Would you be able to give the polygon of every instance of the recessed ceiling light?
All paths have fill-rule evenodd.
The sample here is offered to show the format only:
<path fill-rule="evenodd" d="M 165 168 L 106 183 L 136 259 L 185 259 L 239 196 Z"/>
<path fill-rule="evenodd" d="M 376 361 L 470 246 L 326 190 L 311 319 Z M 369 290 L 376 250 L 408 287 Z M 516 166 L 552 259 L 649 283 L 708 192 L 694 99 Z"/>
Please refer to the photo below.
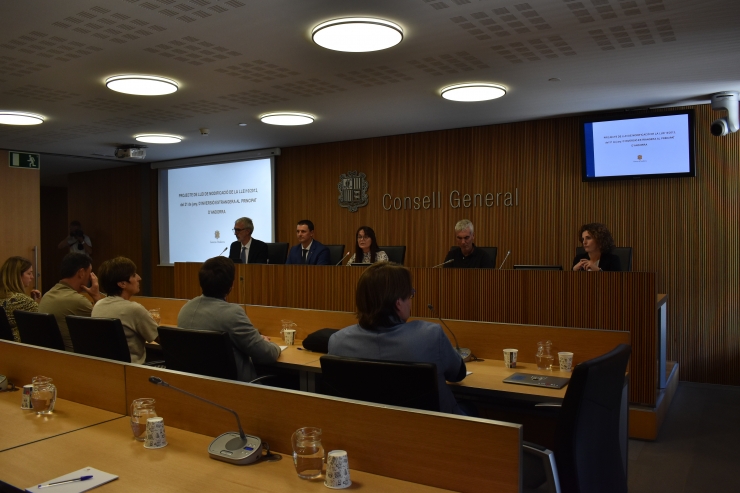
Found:
<path fill-rule="evenodd" d="M 106 79 L 106 85 L 109 89 L 126 94 L 150 96 L 170 94 L 176 92 L 180 86 L 176 81 L 166 78 L 157 76 L 145 75 L 118 75 Z"/>
<path fill-rule="evenodd" d="M 506 94 L 506 89 L 503 85 L 488 83 L 465 83 L 461 84 L 457 84 L 445 87 L 441 91 L 442 97 L 449 100 L 463 102 L 473 102 L 490 100 L 500 98 Z"/>
<path fill-rule="evenodd" d="M 24 112 L 8 111 L 0 111 L 0 124 L 13 125 L 35 125 L 43 123 L 45 119 L 43 116 L 36 114 Z"/>
<path fill-rule="evenodd" d="M 283 125 L 287 126 L 304 125 L 312 123 L 315 119 L 315 116 L 309 114 L 282 112 L 280 113 L 270 113 L 264 114 L 259 117 L 263 123 L 274 125 Z"/>
<path fill-rule="evenodd" d="M 238 125 L 242 127 L 247 126 L 247 123 L 239 123 Z"/>
<path fill-rule="evenodd" d="M 373 18 L 352 17 L 331 20 L 320 24 L 312 29 L 312 39 L 318 45 L 331 50 L 347 52 L 368 52 L 386 49 L 399 44 L 403 38 L 403 30 L 399 25 L 386 20 Z"/>
<path fill-rule="evenodd" d="M 178 143 L 182 141 L 182 137 L 174 135 L 162 134 L 143 134 L 141 135 L 136 135 L 135 140 L 146 143 L 159 144 L 169 144 Z"/>

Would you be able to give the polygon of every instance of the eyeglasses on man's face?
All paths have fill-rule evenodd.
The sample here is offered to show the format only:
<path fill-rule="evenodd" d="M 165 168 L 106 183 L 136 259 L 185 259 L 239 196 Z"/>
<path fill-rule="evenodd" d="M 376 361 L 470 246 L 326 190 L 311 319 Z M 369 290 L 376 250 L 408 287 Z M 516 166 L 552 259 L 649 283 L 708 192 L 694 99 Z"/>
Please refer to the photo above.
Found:
<path fill-rule="evenodd" d="M 240 233 L 240 232 L 245 230 L 248 228 L 232 228 L 232 231 L 235 233 Z"/>

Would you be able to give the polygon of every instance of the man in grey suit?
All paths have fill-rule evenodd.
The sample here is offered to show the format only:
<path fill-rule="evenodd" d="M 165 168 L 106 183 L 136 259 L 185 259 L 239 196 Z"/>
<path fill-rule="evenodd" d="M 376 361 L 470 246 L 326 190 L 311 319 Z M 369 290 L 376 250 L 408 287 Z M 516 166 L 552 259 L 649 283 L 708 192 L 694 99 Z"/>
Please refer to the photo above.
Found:
<path fill-rule="evenodd" d="M 251 381 L 257 377 L 253 363 L 268 364 L 276 362 L 281 351 L 278 345 L 270 341 L 269 337 L 261 335 L 257 329 L 252 325 L 243 308 L 238 305 L 227 302 L 225 298 L 231 290 L 235 275 L 235 267 L 233 261 L 224 257 L 216 257 L 207 260 L 200 269 L 199 280 L 203 294 L 187 302 L 180 311 L 178 317 L 178 327 L 189 329 L 227 332 L 233 347 L 239 381 Z"/>

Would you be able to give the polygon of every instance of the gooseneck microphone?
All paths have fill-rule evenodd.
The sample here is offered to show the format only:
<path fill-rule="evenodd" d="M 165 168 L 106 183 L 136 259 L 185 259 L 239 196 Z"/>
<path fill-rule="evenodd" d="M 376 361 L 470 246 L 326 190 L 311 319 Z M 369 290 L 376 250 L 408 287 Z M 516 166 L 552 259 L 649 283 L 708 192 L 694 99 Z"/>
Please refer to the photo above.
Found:
<path fill-rule="evenodd" d="M 453 262 L 454 262 L 454 259 L 451 259 L 444 262 L 433 267 L 431 268 L 437 268 Z"/>
<path fill-rule="evenodd" d="M 225 247 L 223 251 L 222 249 L 222 252 L 218 255 L 216 256 L 220 256 L 224 254 L 223 253 L 230 247 Z"/>
<path fill-rule="evenodd" d="M 238 426 L 239 432 L 228 432 L 221 435 L 214 440 L 209 446 L 209 454 L 211 458 L 238 465 L 244 465 L 252 463 L 258 460 L 262 454 L 262 442 L 260 438 L 254 436 L 246 435 L 242 428 L 238 414 L 233 410 L 176 387 L 172 386 L 158 377 L 154 376 L 149 376 L 149 382 L 154 384 L 172 389 L 209 404 L 229 412 L 235 416 Z"/>
<path fill-rule="evenodd" d="M 350 255 L 350 254 L 349 250 L 341 260 L 335 264 L 335 266 L 339 266 L 343 261 L 346 257 Z"/>
<path fill-rule="evenodd" d="M 499 268 L 499 271 L 502 268 L 509 256 L 511 252 L 511 250 L 509 250 L 506 255 L 504 259 Z"/>
<path fill-rule="evenodd" d="M 438 319 L 442 324 L 450 333 L 452 335 L 455 342 L 455 348 L 458 353 L 465 362 L 467 362 L 475 358 L 470 349 L 468 348 L 460 348 L 459 344 L 453 331 L 451 330 L 440 316 L 437 316 Z M 435 310 L 433 305 L 430 302 L 427 306 L 434 316 Z"/>

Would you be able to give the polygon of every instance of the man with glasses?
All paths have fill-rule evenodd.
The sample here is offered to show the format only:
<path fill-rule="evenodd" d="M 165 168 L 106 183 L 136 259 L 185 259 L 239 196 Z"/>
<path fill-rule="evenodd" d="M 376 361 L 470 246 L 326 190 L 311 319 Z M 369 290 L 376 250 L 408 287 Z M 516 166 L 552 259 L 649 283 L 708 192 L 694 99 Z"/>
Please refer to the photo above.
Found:
<path fill-rule="evenodd" d="M 231 244 L 230 248 L 229 257 L 234 263 L 251 264 L 264 264 L 268 263 L 268 251 L 267 244 L 252 237 L 252 233 L 254 229 L 254 225 L 251 219 L 247 217 L 243 217 L 236 220 L 233 230 L 237 240 Z"/>

